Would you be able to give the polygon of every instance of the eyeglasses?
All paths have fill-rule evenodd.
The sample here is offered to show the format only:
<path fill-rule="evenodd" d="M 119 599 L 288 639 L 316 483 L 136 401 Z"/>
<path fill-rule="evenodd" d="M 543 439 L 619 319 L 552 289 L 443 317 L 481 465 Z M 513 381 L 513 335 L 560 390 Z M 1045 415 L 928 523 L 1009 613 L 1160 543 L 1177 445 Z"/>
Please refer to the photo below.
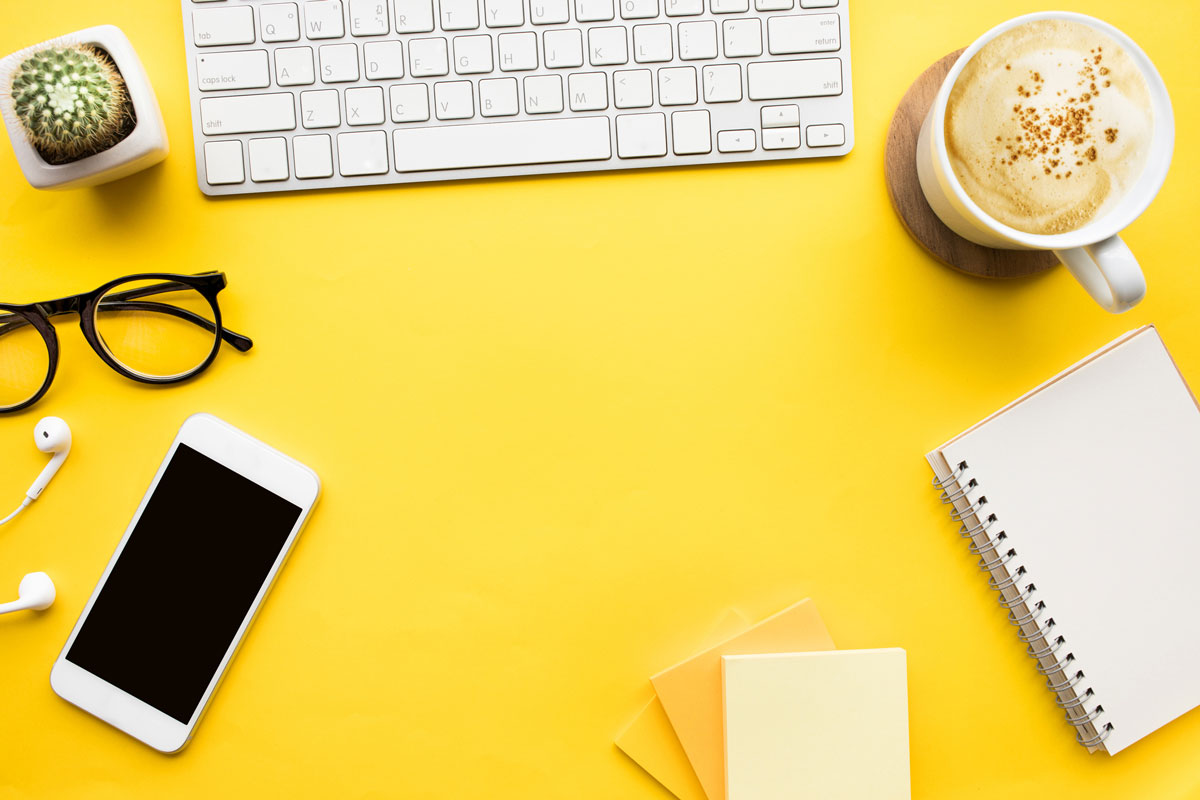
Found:
<path fill-rule="evenodd" d="M 0 413 L 19 411 L 33 404 L 47 392 L 55 376 L 59 353 L 57 336 L 51 318 L 65 314 L 78 313 L 84 338 L 106 364 L 124 377 L 150 384 L 169 384 L 184 381 L 204 371 L 214 360 L 223 340 L 244 353 L 254 345 L 249 338 L 224 328 L 216 296 L 228 284 L 222 272 L 211 272 L 194 275 L 162 273 L 135 274 L 112 281 L 90 292 L 45 302 L 18 305 L 0 303 Z"/>

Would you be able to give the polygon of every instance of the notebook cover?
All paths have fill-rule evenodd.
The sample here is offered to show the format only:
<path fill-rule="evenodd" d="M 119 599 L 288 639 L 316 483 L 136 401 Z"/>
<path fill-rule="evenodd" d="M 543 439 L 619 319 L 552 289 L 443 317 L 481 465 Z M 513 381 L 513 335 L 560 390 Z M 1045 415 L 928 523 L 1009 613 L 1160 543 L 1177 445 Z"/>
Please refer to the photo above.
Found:
<path fill-rule="evenodd" d="M 727 800 L 795 800 L 800 797 L 827 800 L 909 800 L 910 782 L 906 655 L 902 649 L 884 649 L 723 657 Z"/>
<path fill-rule="evenodd" d="M 615 745 L 679 800 L 705 800 L 705 794 L 659 700 L 655 696 L 615 740 Z M 749 628 L 750 622 L 734 610 L 730 610 L 723 616 L 707 638 L 706 646 L 722 641 Z"/>
<path fill-rule="evenodd" d="M 721 656 L 834 649 L 834 645 L 813 602 L 807 599 L 763 621 L 746 632 L 653 677 L 652 682 L 679 740 L 709 800 L 724 800 L 724 741 L 722 711 Z"/>
<path fill-rule="evenodd" d="M 1037 587 L 1031 602 L 1044 604 L 1042 620 L 1054 619 L 1054 635 L 1065 639 L 1059 656 L 1075 655 L 1068 671 L 1086 673 L 1079 690 L 1093 690 L 1087 707 L 1103 706 L 1096 727 L 1113 726 L 1103 748 L 1113 755 L 1200 703 L 1200 585 L 1193 573 L 1200 556 L 1200 539 L 1192 501 L 1200 481 L 1200 410 L 1156 330 L 1150 326 L 1128 334 L 929 454 L 933 464 L 939 456 L 953 466 L 965 461 L 980 490 L 969 498 L 989 500 L 980 513 L 997 517 L 992 534 L 1003 531 L 1016 555 L 1009 568 L 1026 567 L 1019 585 Z"/>

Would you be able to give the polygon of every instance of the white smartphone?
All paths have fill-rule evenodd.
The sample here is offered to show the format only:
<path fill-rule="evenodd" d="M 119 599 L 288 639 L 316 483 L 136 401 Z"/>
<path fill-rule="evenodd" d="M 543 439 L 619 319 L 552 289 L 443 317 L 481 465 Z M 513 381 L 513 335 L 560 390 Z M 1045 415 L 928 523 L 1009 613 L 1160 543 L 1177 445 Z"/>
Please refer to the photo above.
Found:
<path fill-rule="evenodd" d="M 211 415 L 199 414 L 185 420 L 52 669 L 51 686 L 59 696 L 162 752 L 177 752 L 189 741 L 215 690 L 317 500 L 321 484 L 313 471 Z"/>

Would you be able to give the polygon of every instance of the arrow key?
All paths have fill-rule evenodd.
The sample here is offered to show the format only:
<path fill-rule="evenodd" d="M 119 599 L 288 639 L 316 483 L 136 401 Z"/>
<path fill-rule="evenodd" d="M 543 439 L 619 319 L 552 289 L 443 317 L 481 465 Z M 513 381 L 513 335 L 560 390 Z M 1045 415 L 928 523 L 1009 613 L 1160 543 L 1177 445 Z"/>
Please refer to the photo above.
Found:
<path fill-rule="evenodd" d="M 787 105 L 777 105 L 763 106 L 761 110 L 761 127 L 765 129 L 787 127 L 800 127 L 799 106 L 792 104 Z"/>
<path fill-rule="evenodd" d="M 719 152 L 749 152 L 754 150 L 756 145 L 756 132 L 752 129 L 742 129 L 740 130 L 727 130 L 719 131 L 717 137 L 717 147 Z"/>
<path fill-rule="evenodd" d="M 841 124 L 826 124 L 824 125 L 811 125 L 806 128 L 806 138 L 809 148 L 826 147 L 836 147 L 845 145 L 845 127 Z"/>

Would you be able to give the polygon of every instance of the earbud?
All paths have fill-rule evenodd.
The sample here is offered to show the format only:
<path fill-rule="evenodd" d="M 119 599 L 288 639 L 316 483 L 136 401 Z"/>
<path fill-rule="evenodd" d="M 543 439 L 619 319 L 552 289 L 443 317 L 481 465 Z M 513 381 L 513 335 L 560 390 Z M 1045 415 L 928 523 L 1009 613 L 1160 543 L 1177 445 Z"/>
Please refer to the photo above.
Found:
<path fill-rule="evenodd" d="M 42 419 L 36 425 L 34 434 L 35 444 L 40 451 L 52 455 L 51 460 L 42 471 L 26 493 L 29 500 L 36 500 L 62 465 L 70 451 L 72 440 L 70 428 L 65 421 L 58 417 L 49 416 Z"/>
<path fill-rule="evenodd" d="M 44 610 L 52 605 L 56 596 L 56 592 L 53 582 L 45 572 L 34 572 L 24 576 L 19 585 L 18 592 L 18 600 L 0 605 L 0 615 L 23 610 Z"/>

